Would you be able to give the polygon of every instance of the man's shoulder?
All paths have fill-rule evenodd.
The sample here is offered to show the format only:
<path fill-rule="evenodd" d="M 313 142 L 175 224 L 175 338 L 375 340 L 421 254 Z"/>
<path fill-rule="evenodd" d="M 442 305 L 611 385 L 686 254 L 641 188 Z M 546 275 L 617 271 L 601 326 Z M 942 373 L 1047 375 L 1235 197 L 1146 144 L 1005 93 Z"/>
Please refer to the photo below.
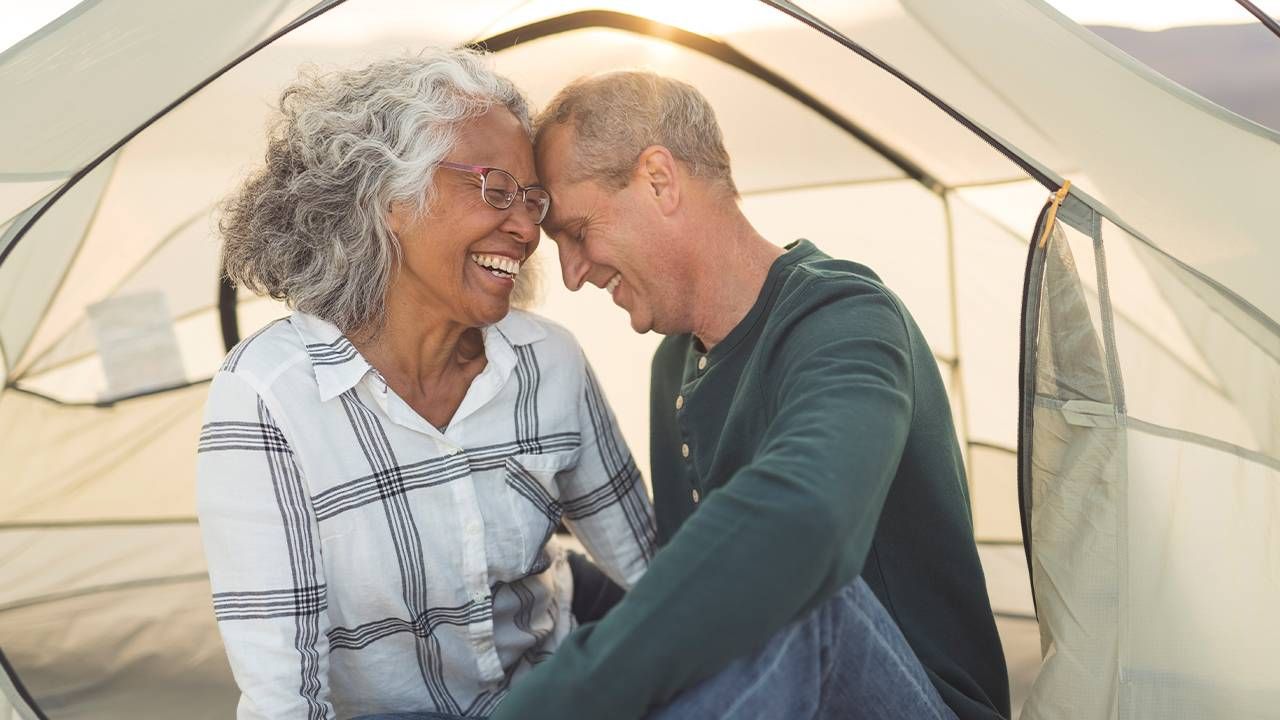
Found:
<path fill-rule="evenodd" d="M 803 288 L 810 293 L 825 291 L 832 292 L 854 289 L 866 291 L 889 293 L 881 277 L 870 266 L 850 260 L 831 257 L 820 251 L 816 251 L 805 259 L 795 264 L 784 285 L 784 290 L 790 288 L 794 293 Z"/>
<path fill-rule="evenodd" d="M 905 309 L 899 299 L 870 267 L 853 261 L 829 257 L 819 253 L 810 259 L 796 264 L 783 282 L 774 305 L 772 314 L 799 319 L 812 313 L 839 314 L 841 307 L 882 306 L 904 315 Z"/>
<path fill-rule="evenodd" d="M 837 339 L 875 338 L 900 347 L 914 345 L 918 339 L 910 313 L 897 295 L 884 284 L 875 272 L 864 264 L 822 256 L 796 265 L 784 281 L 770 310 L 763 330 L 762 347 L 772 354 L 792 355 L 806 352 L 806 348 L 827 345 Z"/>

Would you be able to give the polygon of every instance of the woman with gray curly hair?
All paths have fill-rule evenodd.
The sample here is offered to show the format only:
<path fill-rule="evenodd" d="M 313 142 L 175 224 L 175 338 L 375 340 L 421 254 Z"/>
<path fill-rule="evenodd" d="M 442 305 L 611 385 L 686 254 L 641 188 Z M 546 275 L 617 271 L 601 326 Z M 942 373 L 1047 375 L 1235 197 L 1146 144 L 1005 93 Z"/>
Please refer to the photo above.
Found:
<path fill-rule="evenodd" d="M 238 686 L 240 718 L 325 718 L 406 712 L 418 717 L 482 717 L 491 713 L 513 681 L 556 649 L 576 621 L 600 612 L 582 602 L 608 582 L 579 556 L 566 555 L 551 538 L 562 517 L 611 579 L 626 587 L 643 572 L 653 551 L 654 518 L 638 472 L 578 344 L 564 328 L 513 307 L 552 198 L 536 180 L 527 102 L 511 82 L 493 73 L 478 52 L 433 50 L 352 70 L 304 73 L 280 98 L 281 117 L 270 133 L 265 163 L 226 204 L 221 222 L 224 269 L 236 283 L 287 302 L 295 311 L 234 347 L 212 382 L 198 454 L 198 504 L 217 618 Z"/>

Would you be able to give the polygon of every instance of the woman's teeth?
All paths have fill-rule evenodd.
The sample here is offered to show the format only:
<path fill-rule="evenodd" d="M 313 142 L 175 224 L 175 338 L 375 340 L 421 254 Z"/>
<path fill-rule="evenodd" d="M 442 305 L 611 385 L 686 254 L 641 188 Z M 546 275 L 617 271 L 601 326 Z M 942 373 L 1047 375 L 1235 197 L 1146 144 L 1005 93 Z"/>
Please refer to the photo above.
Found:
<path fill-rule="evenodd" d="M 605 289 L 612 295 L 622 280 L 620 273 L 613 276 L 606 285 Z"/>
<path fill-rule="evenodd" d="M 484 268 L 497 277 L 506 278 L 513 278 L 519 273 L 520 265 L 518 261 L 504 256 L 474 253 L 470 255 L 472 261 Z"/>

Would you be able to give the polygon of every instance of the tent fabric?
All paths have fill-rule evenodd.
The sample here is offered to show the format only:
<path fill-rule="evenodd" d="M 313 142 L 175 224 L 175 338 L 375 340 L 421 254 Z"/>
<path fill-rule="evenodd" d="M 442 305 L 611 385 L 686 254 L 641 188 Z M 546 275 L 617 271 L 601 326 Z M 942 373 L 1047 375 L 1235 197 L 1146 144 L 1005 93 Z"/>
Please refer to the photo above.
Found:
<path fill-rule="evenodd" d="M 931 343 L 953 402 L 988 582 L 1020 698 L 1034 678 L 1025 717 L 1176 717 L 1197 710 L 1242 718 L 1277 689 L 1260 649 L 1280 644 L 1280 628 L 1249 616 L 1278 598 L 1276 457 L 1280 455 L 1280 299 L 1265 269 L 1280 265 L 1264 192 L 1280 167 L 1276 135 L 1190 94 L 1080 29 L 1039 0 L 806 1 L 804 8 L 911 77 L 1010 147 L 1015 158 L 1075 187 L 1026 295 L 1041 322 L 1029 348 L 1019 343 L 1028 242 L 1047 190 L 1010 159 L 899 80 L 772 6 L 747 0 L 561 0 L 233 2 L 195 9 L 188 3 L 85 3 L 0 56 L 0 94 L 16 111 L 0 119 L 0 467 L 0 647 L 42 707 L 57 717 L 168 716 L 185 695 L 187 715 L 225 716 L 236 699 L 212 621 L 198 544 L 192 545 L 194 453 L 205 389 L 222 356 L 216 203 L 259 161 L 270 107 L 301 64 L 348 65 L 429 45 L 458 45 L 589 11 L 608 22 L 535 37 L 529 31 L 491 60 L 540 104 L 581 73 L 642 66 L 695 83 L 717 108 L 747 216 L 779 245 L 806 236 L 832 254 L 866 262 L 904 298 Z M 641 465 L 647 460 L 648 365 L 658 337 L 635 335 L 604 294 L 565 292 L 549 244 L 536 256 L 544 292 L 537 310 L 568 326 L 582 341 Z M 88 307 L 158 292 L 172 318 L 186 380 L 184 388 L 112 400 Z M 289 311 L 281 304 L 240 293 L 234 310 L 242 337 Z M 312 18 L 232 67 L 153 122 L 151 118 L 257 43 L 305 16 Z M 1019 477 L 1029 492 L 1034 606 L 1023 549 Z M 1047 384 L 1041 402 L 1020 407 L 1019 362 Z M 1237 646 L 1242 649 L 1229 679 L 1209 663 Z M 765 74 L 730 65 L 729 47 Z M 1094 708 L 1065 704 L 1085 691 Z M 1240 587 L 1228 603 L 1213 587 Z M 1088 380 L 1089 394 L 1063 394 Z"/>
<path fill-rule="evenodd" d="M 0 178 L 25 185 L 70 176 L 196 83 L 191 81 L 212 73 L 263 35 L 288 3 L 239 0 L 211 5 L 142 0 L 125 4 L 86 0 L 56 20 L 0 55 L 0 97 L 13 98 L 0 120 L 0 136 L 23 140 L 8 146 L 0 164 Z M 0 217 L 8 217 L 15 206 L 0 206 Z"/>
<path fill-rule="evenodd" d="M 1270 201 L 1269 182 L 1280 159 L 1280 134 L 1216 106 L 1148 69 L 1040 1 L 1006 0 L 975 5 L 941 0 L 907 0 L 906 11 L 927 27 L 931 36 L 960 62 L 922 65 L 906 43 L 883 48 L 885 56 L 923 83 L 938 90 L 944 99 L 1025 152 L 1045 162 L 1055 155 L 1038 153 L 1042 138 L 1049 138 L 1061 159 L 1050 166 L 1064 177 L 1088 176 L 1084 191 L 1159 244 L 1161 248 L 1218 280 L 1271 317 L 1280 317 L 1280 291 L 1255 269 L 1280 266 L 1273 226 L 1263 209 Z M 952 90 L 948 75 L 958 67 L 1011 100 L 1004 108 Z M 1021 123 L 1008 116 L 1009 104 L 1014 105 Z"/>
<path fill-rule="evenodd" d="M 1032 271 L 1032 307 L 1039 307 L 1026 330 L 1033 343 L 1025 382 L 1034 389 L 1026 429 L 1033 439 L 1027 448 L 1030 556 L 1045 659 L 1026 706 L 1025 718 L 1121 717 L 1136 718 L 1266 717 L 1280 697 L 1280 682 L 1269 669 L 1280 626 L 1271 610 L 1280 591 L 1280 563 L 1274 531 L 1280 520 L 1280 458 L 1273 450 L 1280 407 L 1275 374 L 1280 364 L 1266 320 L 1072 197 Z M 1120 321 L 1120 308 L 1145 292 L 1145 321 Z M 1208 358 L 1225 349 L 1234 354 L 1230 377 L 1212 369 Z M 1199 345 L 1171 332 L 1170 317 L 1213 342 Z M 1249 393 L 1232 393 L 1234 383 L 1253 380 Z"/>
<path fill-rule="evenodd" d="M 1032 578 L 1037 601 L 1044 661 L 1023 718 L 1114 717 L 1119 678 L 1117 661 L 1118 639 L 1117 513 L 1121 436 L 1115 422 L 1117 393 L 1099 325 L 1080 277 L 1093 273 L 1094 266 L 1072 251 L 1081 244 L 1058 227 L 1032 273 L 1033 312 L 1027 313 L 1039 322 L 1027 329 L 1035 339 L 1035 361 L 1024 380 L 1034 388 L 1028 421 L 1031 431 L 1029 494 Z"/>

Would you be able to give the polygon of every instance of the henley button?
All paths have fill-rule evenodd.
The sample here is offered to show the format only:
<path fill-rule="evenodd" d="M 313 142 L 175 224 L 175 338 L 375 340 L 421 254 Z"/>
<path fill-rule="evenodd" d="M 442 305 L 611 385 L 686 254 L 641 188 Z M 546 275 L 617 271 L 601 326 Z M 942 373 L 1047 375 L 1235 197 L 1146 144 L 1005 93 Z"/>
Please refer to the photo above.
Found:
<path fill-rule="evenodd" d="M 690 449 L 689 444 L 685 443 L 681 445 L 681 451 L 682 457 L 687 458 L 690 456 Z"/>
<path fill-rule="evenodd" d="M 695 504 L 700 503 L 700 495 L 697 489 L 693 489 L 691 494 L 692 500 Z"/>
<path fill-rule="evenodd" d="M 697 366 L 699 370 L 705 370 L 707 363 L 707 359 L 705 356 L 701 356 L 698 361 Z"/>
<path fill-rule="evenodd" d="M 675 409 L 680 410 L 684 405 L 684 400 L 683 395 L 678 395 L 675 401 Z"/>

